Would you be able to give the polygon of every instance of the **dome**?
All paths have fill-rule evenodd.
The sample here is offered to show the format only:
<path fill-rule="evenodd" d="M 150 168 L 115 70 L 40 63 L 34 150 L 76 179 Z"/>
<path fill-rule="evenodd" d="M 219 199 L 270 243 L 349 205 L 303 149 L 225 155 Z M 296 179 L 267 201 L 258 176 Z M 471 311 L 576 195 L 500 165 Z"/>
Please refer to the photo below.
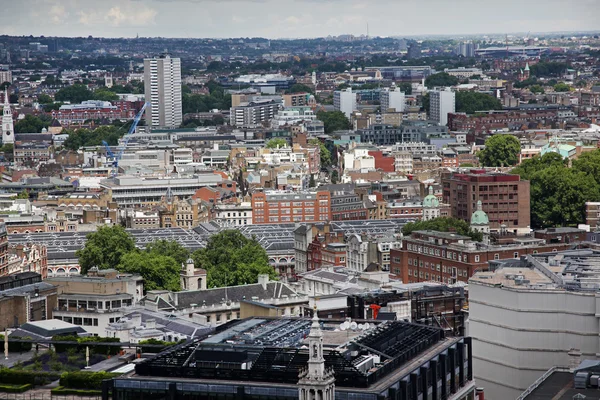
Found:
<path fill-rule="evenodd" d="M 423 208 L 437 208 L 439 205 L 439 201 L 437 197 L 433 194 L 433 187 L 429 185 L 429 194 L 424 198 L 423 203 Z"/>
<path fill-rule="evenodd" d="M 489 225 L 489 220 L 487 215 L 482 209 L 482 203 L 480 199 L 477 203 L 477 210 L 472 214 L 471 219 L 471 225 Z"/>
<path fill-rule="evenodd" d="M 186 264 L 194 264 L 194 262 L 192 258 L 190 256 L 186 262 Z"/>

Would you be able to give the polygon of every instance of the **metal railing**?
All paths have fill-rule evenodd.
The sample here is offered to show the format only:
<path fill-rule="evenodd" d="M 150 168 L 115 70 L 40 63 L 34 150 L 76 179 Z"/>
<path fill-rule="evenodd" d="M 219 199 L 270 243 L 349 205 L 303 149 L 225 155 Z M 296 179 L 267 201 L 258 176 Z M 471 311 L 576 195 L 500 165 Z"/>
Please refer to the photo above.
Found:
<path fill-rule="evenodd" d="M 8 393 L 0 392 L 0 400 L 100 400 L 103 398 L 100 396 L 89 396 L 67 395 L 53 395 L 50 391 L 44 392 L 39 392 L 31 391 L 31 393 L 26 392 L 24 393 Z"/>
<path fill-rule="evenodd" d="M 570 369 L 568 367 L 564 367 L 554 366 L 547 371 L 541 376 L 524 391 L 516 400 L 523 400 L 535 390 L 549 377 L 555 372 L 570 372 Z"/>

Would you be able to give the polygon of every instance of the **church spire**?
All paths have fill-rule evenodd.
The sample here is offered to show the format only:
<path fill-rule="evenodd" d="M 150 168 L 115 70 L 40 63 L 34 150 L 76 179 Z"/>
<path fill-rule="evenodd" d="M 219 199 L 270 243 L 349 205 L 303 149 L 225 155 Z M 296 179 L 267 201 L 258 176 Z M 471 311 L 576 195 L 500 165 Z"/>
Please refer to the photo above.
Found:
<path fill-rule="evenodd" d="M 309 359 L 307 368 L 301 371 L 298 384 L 299 388 L 299 400 L 306 400 L 317 399 L 328 400 L 335 400 L 335 379 L 333 369 L 326 369 L 323 348 L 323 336 L 317 310 L 315 305 L 310 332 L 308 338 Z"/>
<path fill-rule="evenodd" d="M 2 135 L 1 138 L 2 144 L 14 144 L 14 131 L 12 111 L 10 105 L 8 91 L 9 90 L 5 89 L 4 98 L 3 114 L 2 116 L 1 131 Z"/>

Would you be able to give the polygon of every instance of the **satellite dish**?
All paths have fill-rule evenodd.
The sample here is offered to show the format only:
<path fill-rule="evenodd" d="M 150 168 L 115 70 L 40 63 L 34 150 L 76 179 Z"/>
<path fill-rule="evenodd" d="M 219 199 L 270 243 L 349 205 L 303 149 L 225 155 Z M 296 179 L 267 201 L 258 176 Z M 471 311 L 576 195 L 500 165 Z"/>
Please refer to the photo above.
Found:
<path fill-rule="evenodd" d="M 364 325 L 363 324 L 359 324 L 358 327 L 359 330 L 363 330 L 364 329 Z"/>
<path fill-rule="evenodd" d="M 347 321 L 343 323 L 345 329 L 349 329 L 351 326 L 350 322 L 348 321 Z"/>
<path fill-rule="evenodd" d="M 366 330 L 370 329 L 371 325 L 370 327 L 370 323 L 367 322 L 364 326 L 365 331 Z"/>
<path fill-rule="evenodd" d="M 350 327 L 352 330 L 356 330 L 358 325 L 356 322 L 352 322 L 350 325 Z"/>
<path fill-rule="evenodd" d="M 347 329 L 345 323 L 341 323 L 339 327 L 341 331 L 345 331 Z"/>

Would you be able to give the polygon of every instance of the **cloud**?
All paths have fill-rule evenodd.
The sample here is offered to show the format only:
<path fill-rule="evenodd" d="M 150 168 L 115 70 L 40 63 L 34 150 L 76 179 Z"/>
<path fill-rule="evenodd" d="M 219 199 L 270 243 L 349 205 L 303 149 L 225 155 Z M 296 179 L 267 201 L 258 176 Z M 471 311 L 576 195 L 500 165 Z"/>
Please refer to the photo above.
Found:
<path fill-rule="evenodd" d="M 105 18 L 105 20 L 115 26 L 121 26 L 125 25 L 130 26 L 142 26 L 154 23 L 157 15 L 157 10 L 150 8 L 146 8 L 142 9 L 130 7 L 123 9 L 119 6 L 113 6 L 108 12 Z"/>
<path fill-rule="evenodd" d="M 48 15 L 49 15 L 51 21 L 56 24 L 60 24 L 61 23 L 67 19 L 69 15 L 69 13 L 64 6 L 65 5 L 60 4 L 56 4 L 51 6 L 50 10 Z"/>

